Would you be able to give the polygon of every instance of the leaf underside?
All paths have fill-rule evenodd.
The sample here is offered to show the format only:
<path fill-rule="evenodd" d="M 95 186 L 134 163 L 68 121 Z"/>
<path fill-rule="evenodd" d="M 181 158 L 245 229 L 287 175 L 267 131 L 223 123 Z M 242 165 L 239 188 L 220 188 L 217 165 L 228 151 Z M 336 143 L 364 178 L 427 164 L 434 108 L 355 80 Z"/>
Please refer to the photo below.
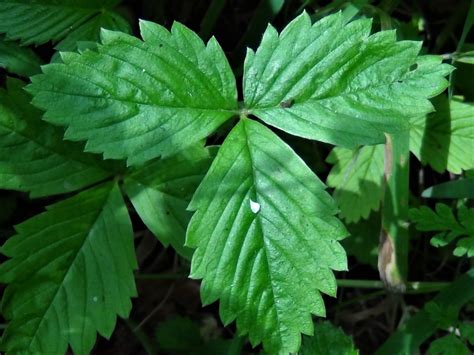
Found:
<path fill-rule="evenodd" d="M 394 132 L 408 128 L 408 117 L 422 115 L 433 110 L 428 99 L 440 93 L 447 87 L 448 81 L 443 77 L 452 71 L 452 66 L 441 64 L 441 58 L 434 56 L 418 56 L 422 43 L 410 41 L 396 41 L 395 31 L 384 31 L 370 35 L 371 20 L 363 19 L 346 24 L 341 13 L 328 16 L 312 25 L 308 15 L 304 13 L 289 24 L 279 35 L 273 27 L 268 27 L 256 52 L 248 50 L 244 68 L 244 98 L 247 110 L 269 124 L 292 134 L 350 148 L 360 145 L 384 143 L 384 132 Z"/>
<path fill-rule="evenodd" d="M 360 218 L 367 219 L 372 210 L 377 211 L 379 208 L 383 193 L 382 187 L 384 167 L 384 145 L 376 145 L 374 146 L 365 146 L 355 150 L 339 147 L 333 149 L 327 159 L 333 166 L 327 179 L 328 186 L 335 188 L 333 196 L 337 204 L 341 211 L 340 215 L 348 222 L 358 222 Z"/>
<path fill-rule="evenodd" d="M 87 140 L 86 151 L 103 152 L 105 158 L 128 159 L 128 164 L 137 164 L 156 157 L 171 155 L 205 138 L 234 114 L 237 106 L 235 79 L 222 50 L 215 39 L 211 39 L 206 46 L 196 34 L 182 25 L 175 23 L 170 32 L 158 25 L 149 22 L 141 21 L 140 25 L 143 41 L 131 36 L 117 32 L 103 31 L 98 51 L 86 51 L 82 54 L 62 53 L 63 64 L 53 64 L 43 67 L 44 74 L 33 77 L 29 90 L 35 94 L 33 103 L 46 111 L 44 118 L 52 123 L 67 126 L 65 138 L 72 140 Z M 87 79 L 82 75 L 88 71 Z M 66 113 L 63 107 L 69 107 Z"/>
<path fill-rule="evenodd" d="M 193 249 L 184 246 L 186 229 L 192 214 L 186 210 L 193 194 L 210 166 L 213 157 L 210 149 L 197 145 L 166 159 L 161 159 L 147 163 L 144 167 L 134 170 L 127 174 L 124 185 L 125 190 L 138 214 L 146 225 L 165 247 L 170 245 L 181 255 L 191 260 Z"/>
<path fill-rule="evenodd" d="M 337 283 L 331 270 L 345 270 L 347 266 L 345 252 L 337 240 L 342 239 L 346 234 L 345 228 L 334 215 L 337 211 L 331 197 L 324 191 L 325 186 L 293 151 L 271 131 L 255 121 L 242 119 L 225 140 L 207 174 L 192 199 L 189 208 L 196 211 L 191 220 L 187 234 L 187 245 L 196 248 L 192 261 L 191 278 L 202 278 L 201 295 L 205 305 L 220 299 L 220 315 L 226 325 L 235 319 L 240 334 L 249 333 L 250 341 L 255 345 L 262 341 L 266 350 L 271 353 L 297 352 L 301 341 L 300 333 L 312 334 L 313 328 L 311 314 L 325 316 L 325 308 L 320 292 L 335 296 Z"/>
<path fill-rule="evenodd" d="M 2 247 L 2 253 L 10 258 L 0 266 L 0 282 L 9 283 L 3 298 L 3 315 L 9 322 L 2 338 L 2 350 L 12 353 L 65 353 L 69 343 L 76 354 L 88 354 L 96 341 L 96 332 L 109 338 L 115 326 L 116 316 L 127 317 L 131 309 L 130 297 L 136 296 L 133 271 L 136 267 L 131 221 L 117 185 L 110 183 L 84 192 L 49 207 L 47 211 L 17 226 L 17 235 L 9 239 Z"/>
<path fill-rule="evenodd" d="M 423 164 L 428 164 L 433 167 L 436 171 L 441 173 L 447 170 L 452 173 L 457 174 L 461 174 L 463 170 L 474 169 L 474 103 L 463 102 L 460 98 L 454 98 L 450 101 L 444 96 L 440 96 L 433 102 L 437 111 L 426 116 L 415 117 L 411 119 L 410 142 L 410 149 Z"/>

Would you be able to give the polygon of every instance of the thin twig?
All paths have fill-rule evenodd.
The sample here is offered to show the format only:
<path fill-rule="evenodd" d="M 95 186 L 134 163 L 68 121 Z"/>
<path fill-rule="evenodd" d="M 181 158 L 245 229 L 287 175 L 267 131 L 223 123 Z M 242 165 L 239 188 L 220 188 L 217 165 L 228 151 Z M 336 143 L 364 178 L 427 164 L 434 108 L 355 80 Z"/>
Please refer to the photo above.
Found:
<path fill-rule="evenodd" d="M 169 288 L 167 292 L 161 302 L 144 318 L 133 330 L 133 332 L 137 332 L 156 312 L 165 304 L 171 295 L 174 289 L 175 285 L 175 283 L 173 283 Z"/>

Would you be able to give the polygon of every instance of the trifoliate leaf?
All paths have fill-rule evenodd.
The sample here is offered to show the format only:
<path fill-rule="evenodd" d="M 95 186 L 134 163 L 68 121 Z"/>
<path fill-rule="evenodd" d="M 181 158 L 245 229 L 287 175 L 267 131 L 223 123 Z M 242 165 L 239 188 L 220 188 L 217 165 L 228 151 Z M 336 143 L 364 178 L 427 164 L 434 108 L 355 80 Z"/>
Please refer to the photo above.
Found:
<path fill-rule="evenodd" d="M 106 31 L 102 33 L 102 45 L 98 45 L 98 52 L 86 50 L 83 54 L 63 53 L 62 58 L 65 64 L 51 64 L 43 67 L 44 74 L 33 77 L 30 89 L 35 95 L 33 103 L 46 110 L 45 119 L 53 123 L 68 126 L 65 137 L 72 140 L 87 140 L 86 151 L 103 152 L 106 158 L 127 158 L 129 164 L 140 163 L 158 156 L 173 154 L 203 139 L 233 115 L 237 108 L 237 94 L 234 76 L 222 50 L 215 39 L 211 39 L 206 46 L 196 34 L 182 25 L 175 22 L 170 32 L 158 25 L 143 20 L 140 25 L 143 41 L 122 33 Z"/>
<path fill-rule="evenodd" d="M 40 121 L 41 112 L 30 104 L 31 97 L 23 90 L 23 82 L 10 78 L 7 82 L 7 90 L 0 89 L 0 188 L 24 191 L 30 192 L 32 197 L 38 197 L 68 192 L 80 189 L 102 180 L 111 174 L 112 168 L 109 164 L 104 164 L 100 158 L 83 152 L 81 144 L 62 141 L 63 130 Z"/>
<path fill-rule="evenodd" d="M 474 168 L 474 124 L 474 103 L 467 103 L 458 98 L 454 98 L 449 102 L 445 96 L 439 96 L 434 102 L 437 111 L 426 116 L 419 116 L 411 119 L 410 142 L 410 149 L 423 164 L 430 164 L 437 172 L 443 172 L 446 170 L 456 174 L 460 174 L 465 170 Z"/>
<path fill-rule="evenodd" d="M 444 204 L 438 203 L 436 206 L 436 212 L 427 207 L 423 206 L 418 209 L 410 209 L 410 218 L 413 222 L 417 223 L 416 228 L 421 231 L 434 231 L 439 232 L 431 240 L 431 244 L 436 247 L 442 247 L 447 245 L 457 239 L 457 246 L 453 253 L 455 256 L 462 256 L 466 253 L 468 257 L 474 257 L 474 209 L 461 206 L 458 210 L 458 218 L 456 218 L 451 208 Z"/>
<path fill-rule="evenodd" d="M 127 317 L 131 309 L 130 297 L 136 296 L 133 272 L 137 265 L 135 259 L 131 221 L 117 184 L 109 183 L 81 193 L 71 198 L 50 206 L 47 211 L 30 219 L 16 227 L 18 234 L 7 241 L 0 251 L 10 259 L 0 266 L 0 281 L 9 284 L 3 298 L 3 315 L 9 322 L 2 339 L 2 350 L 11 353 L 64 354 L 69 344 L 75 354 L 89 354 L 96 340 L 96 332 L 105 337 L 110 337 L 116 322 L 116 316 Z"/>
<path fill-rule="evenodd" d="M 454 334 L 450 334 L 435 340 L 431 344 L 427 353 L 430 355 L 470 355 L 471 353 L 464 343 L 456 336 Z"/>
<path fill-rule="evenodd" d="M 118 19 L 118 15 L 109 13 L 110 9 L 119 1 L 115 0 L 64 0 L 60 1 L 54 0 L 0 0 L 0 33 L 6 33 L 7 39 L 20 40 L 23 45 L 36 44 L 42 44 L 50 41 L 57 42 L 71 35 L 71 40 L 66 40 L 69 42 L 80 37 L 77 35 L 83 33 L 85 27 L 90 28 L 95 27 L 87 22 L 94 23 L 103 16 L 111 16 Z M 106 29 L 109 22 L 104 21 L 99 21 Z M 101 28 L 94 25 L 97 29 Z"/>
<path fill-rule="evenodd" d="M 297 352 L 301 341 L 300 333 L 313 334 L 311 314 L 325 316 L 325 308 L 320 292 L 335 296 L 337 283 L 331 270 L 345 270 L 347 266 L 345 253 L 339 242 L 347 233 L 341 222 L 334 216 L 337 212 L 334 202 L 325 191 L 325 186 L 293 151 L 271 131 L 257 122 L 243 118 L 226 138 L 208 172 L 192 199 L 188 209 L 196 211 L 191 220 L 187 233 L 187 245 L 197 248 L 192 259 L 191 278 L 202 278 L 201 297 L 205 305 L 220 299 L 220 315 L 225 325 L 236 319 L 239 336 L 248 333 L 253 346 L 263 341 L 264 349 L 270 353 Z"/>
<path fill-rule="evenodd" d="M 125 179 L 125 189 L 132 202 L 133 206 L 147 226 L 160 241 L 167 247 L 170 243 L 178 253 L 191 260 L 193 250 L 184 246 L 186 229 L 192 214 L 186 209 L 192 196 L 212 162 L 213 154 L 201 146 L 194 146 L 180 154 L 148 163 L 143 167 L 130 172 Z"/>
<path fill-rule="evenodd" d="M 303 337 L 303 341 L 301 349 L 298 353 L 300 355 L 329 354 L 334 355 L 357 355 L 358 351 L 355 348 L 351 338 L 345 334 L 341 329 L 336 327 L 329 322 L 315 323 L 314 335 L 310 337 L 308 336 Z"/>
<path fill-rule="evenodd" d="M 443 77 L 452 71 L 452 67 L 441 63 L 441 58 L 434 56 L 418 56 L 422 43 L 411 41 L 396 41 L 395 31 L 386 31 L 370 35 L 371 21 L 365 18 L 346 24 L 341 13 L 328 16 L 312 25 L 308 15 L 304 13 L 289 24 L 279 35 L 273 27 L 268 27 L 256 52 L 248 50 L 244 68 L 244 100 L 248 111 L 266 122 L 291 134 L 352 148 L 358 145 L 384 143 L 384 132 L 396 132 L 409 126 L 408 117 L 425 114 L 433 109 L 428 99 L 442 92 L 449 84 Z"/>
<path fill-rule="evenodd" d="M 39 58 L 30 48 L 22 47 L 17 43 L 12 41 L 6 41 L 4 36 L 0 36 L 0 67 L 5 69 L 9 72 L 26 77 L 39 73 L 41 61 Z"/>
<path fill-rule="evenodd" d="M 361 218 L 367 219 L 372 210 L 377 211 L 379 208 L 383 193 L 382 185 L 384 172 L 384 145 L 376 145 L 374 146 L 367 146 L 353 150 L 337 147 L 333 149 L 327 159 L 328 162 L 334 165 L 327 179 L 328 186 L 335 188 L 333 196 L 337 204 L 341 211 L 340 215 L 348 222 L 357 222 Z"/>

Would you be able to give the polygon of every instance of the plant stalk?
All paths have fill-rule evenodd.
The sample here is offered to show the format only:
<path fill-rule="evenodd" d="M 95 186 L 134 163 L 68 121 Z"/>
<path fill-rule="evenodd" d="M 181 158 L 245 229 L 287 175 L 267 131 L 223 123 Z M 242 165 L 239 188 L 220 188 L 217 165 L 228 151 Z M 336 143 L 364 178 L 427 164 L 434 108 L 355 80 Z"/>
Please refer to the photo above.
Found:
<path fill-rule="evenodd" d="M 408 269 L 408 260 L 409 238 L 408 230 L 409 170 L 409 130 L 394 134 L 386 135 L 384 178 L 384 195 L 382 207 L 382 228 L 380 236 L 378 263 L 379 274 L 387 289 L 393 292 L 404 292 L 406 288 L 406 284 Z"/>

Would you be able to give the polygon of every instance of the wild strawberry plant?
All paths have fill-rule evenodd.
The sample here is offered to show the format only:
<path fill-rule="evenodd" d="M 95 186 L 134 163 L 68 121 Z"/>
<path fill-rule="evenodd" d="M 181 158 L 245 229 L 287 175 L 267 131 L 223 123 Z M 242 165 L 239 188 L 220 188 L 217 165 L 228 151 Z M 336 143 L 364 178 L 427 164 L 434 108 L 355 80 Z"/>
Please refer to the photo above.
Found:
<path fill-rule="evenodd" d="M 189 277 L 200 280 L 201 299 L 204 306 L 219 301 L 219 314 L 224 326 L 235 322 L 238 336 L 247 336 L 252 346 L 262 344 L 266 353 L 298 353 L 304 336 L 301 354 L 312 354 L 321 347 L 335 346 L 343 353 L 356 353 L 351 340 L 327 322 L 314 325 L 312 316 L 326 317 L 323 295 L 336 296 L 337 282 L 333 271 L 348 271 L 347 255 L 340 242 L 350 234 L 346 227 L 383 208 L 382 226 L 387 240 L 381 254 L 391 251 L 382 262 L 381 275 L 387 286 L 405 288 L 407 279 L 402 266 L 408 248 L 400 247 L 404 234 L 397 229 L 407 201 L 399 180 L 410 151 L 437 171 L 447 170 L 457 174 L 474 167 L 474 162 L 462 148 L 474 140 L 468 128 L 474 120 L 473 105 L 458 98 L 436 98 L 433 105 L 429 100 L 445 91 L 453 66 L 443 63 L 441 56 L 421 54 L 421 41 L 397 40 L 395 30 L 373 32 L 371 18 L 350 19 L 338 11 L 314 22 L 304 11 L 279 31 L 269 24 L 256 50 L 248 49 L 243 64 L 242 80 L 235 76 L 225 54 L 215 37 L 206 42 L 184 25 L 175 21 L 170 29 L 151 21 L 139 21 L 139 37 L 131 35 L 131 28 L 120 12 L 116 1 L 1 0 L 0 4 L 1 64 L 9 73 L 0 92 L 0 188 L 27 192 L 33 198 L 62 195 L 40 213 L 15 226 L 16 234 L 7 239 L 1 250 L 6 259 L 0 266 L 0 282 L 7 284 L 1 309 L 7 324 L 2 339 L 2 349 L 8 353 L 65 353 L 69 346 L 75 354 L 90 353 L 98 336 L 111 337 L 118 317 L 127 318 L 138 295 L 134 277 L 137 269 L 132 218 L 135 213 L 164 246 L 171 246 L 182 259 L 190 261 Z M 454 230 L 437 236 L 443 246 L 463 234 L 455 254 L 473 256 L 471 209 L 461 208 L 458 213 L 459 222 L 441 206 L 435 213 L 425 207 L 411 213 L 420 230 Z M 323 182 L 283 137 L 283 133 L 336 146 L 327 159 L 333 166 L 326 183 L 336 191 L 331 197 Z M 52 41 L 57 52 L 45 66 L 30 48 L 18 45 L 39 45 Z M 194 329 L 186 319 L 169 324 L 177 329 Z M 205 143 L 216 131 L 222 138 L 220 146 Z M 198 334 L 190 341 L 196 348 L 208 349 Z M 427 219 L 442 219 L 434 228 Z M 449 150 L 439 143 L 449 141 Z"/>

